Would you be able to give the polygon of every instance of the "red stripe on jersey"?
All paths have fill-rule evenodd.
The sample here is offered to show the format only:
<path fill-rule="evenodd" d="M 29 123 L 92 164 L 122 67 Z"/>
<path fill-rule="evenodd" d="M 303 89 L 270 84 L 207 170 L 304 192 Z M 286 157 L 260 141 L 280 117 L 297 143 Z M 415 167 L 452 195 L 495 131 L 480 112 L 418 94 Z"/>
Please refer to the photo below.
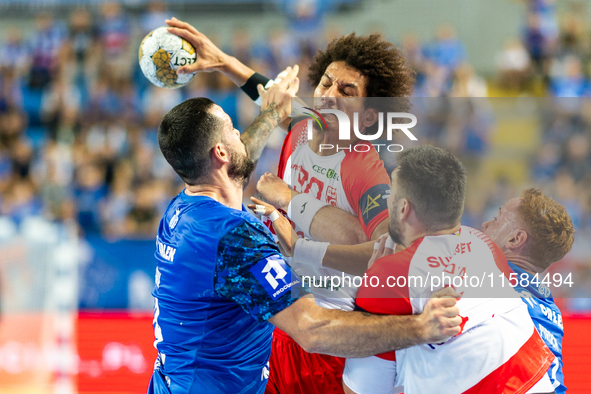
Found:
<path fill-rule="evenodd" d="M 551 364 L 555 356 L 544 343 L 535 329 L 534 329 L 531 337 L 509 360 L 488 375 L 476 385 L 463 393 L 465 394 L 488 393 L 493 394 L 524 394 L 530 389 L 544 376 Z"/>
<path fill-rule="evenodd" d="M 383 257 L 375 261 L 371 268 L 366 273 L 368 280 L 359 288 L 357 295 L 356 303 L 359 307 L 370 313 L 394 315 L 412 315 L 413 313 L 409 292 L 408 280 L 406 280 L 406 286 L 401 287 L 395 286 L 388 286 L 387 281 L 389 277 L 399 278 L 400 277 L 408 278 L 410 264 L 415 253 L 424 238 L 424 236 L 414 241 L 409 248 L 394 254 Z M 376 355 L 383 359 L 392 361 L 396 360 L 394 351 Z M 365 283 L 372 284 L 371 278 L 375 276 L 380 279 L 377 287 L 365 286 Z"/>
<path fill-rule="evenodd" d="M 292 126 L 284 140 L 279 160 L 278 168 L 278 172 L 277 176 L 282 179 L 285 172 L 287 163 L 289 158 L 298 146 L 303 143 L 307 143 L 307 133 L 308 131 L 306 126 L 307 124 L 307 119 L 305 119 Z"/>

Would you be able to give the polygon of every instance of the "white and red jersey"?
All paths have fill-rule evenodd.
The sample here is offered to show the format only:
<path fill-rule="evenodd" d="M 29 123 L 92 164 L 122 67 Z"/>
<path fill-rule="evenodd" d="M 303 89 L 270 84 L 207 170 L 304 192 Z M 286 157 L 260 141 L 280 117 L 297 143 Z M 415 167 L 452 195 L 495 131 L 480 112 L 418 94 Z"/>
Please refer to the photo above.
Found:
<path fill-rule="evenodd" d="M 480 231 L 464 226 L 455 234 L 421 237 L 406 250 L 378 259 L 367 272 L 369 284 L 373 276 L 375 287 L 363 285 L 359 290 L 356 302 L 359 309 L 378 314 L 420 314 L 431 294 L 442 286 L 432 288 L 429 278 L 447 276 L 485 279 L 487 286 L 497 292 L 489 298 L 475 297 L 483 294 L 479 283 L 466 281 L 460 288 L 455 289 L 464 295 L 457 303 L 463 320 L 461 333 L 443 343 L 417 346 L 364 359 L 348 360 L 344 378 L 345 383 L 356 392 L 389 393 L 396 387 L 408 394 L 419 393 L 526 393 L 545 377 L 554 356 L 537 333 L 525 305 L 514 291 L 508 279 L 511 271 L 500 248 Z"/>
<path fill-rule="evenodd" d="M 342 150 L 332 156 L 319 156 L 309 147 L 307 137 L 308 133 L 306 121 L 301 121 L 294 126 L 286 137 L 283 146 L 277 174 L 297 192 L 310 194 L 319 200 L 330 204 L 356 216 L 369 240 L 377 225 L 388 217 L 387 202 L 390 191 L 390 181 L 389 176 L 373 146 L 368 144 L 361 149 Z M 335 291 L 320 287 L 312 287 L 317 304 L 326 308 L 349 310 L 353 310 L 356 287 L 342 287 Z M 317 269 L 311 266 L 295 265 L 293 269 L 300 276 L 310 276 L 316 278 L 331 276 L 341 276 L 342 272 L 328 268 Z M 301 237 L 312 237 L 296 226 L 296 233 Z M 353 277 L 345 273 L 345 277 Z M 362 146 L 362 141 L 356 146 Z"/>

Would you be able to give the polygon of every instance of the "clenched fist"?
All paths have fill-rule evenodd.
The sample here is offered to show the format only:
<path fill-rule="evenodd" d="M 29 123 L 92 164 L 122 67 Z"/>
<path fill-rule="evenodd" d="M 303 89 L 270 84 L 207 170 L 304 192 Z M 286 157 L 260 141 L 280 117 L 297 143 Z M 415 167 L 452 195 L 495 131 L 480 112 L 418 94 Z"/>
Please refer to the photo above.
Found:
<path fill-rule="evenodd" d="M 260 199 L 272 205 L 276 208 L 280 208 L 287 211 L 292 195 L 292 191 L 288 184 L 278 177 L 268 172 L 263 174 L 257 183 L 256 188 L 257 193 L 260 197 Z"/>

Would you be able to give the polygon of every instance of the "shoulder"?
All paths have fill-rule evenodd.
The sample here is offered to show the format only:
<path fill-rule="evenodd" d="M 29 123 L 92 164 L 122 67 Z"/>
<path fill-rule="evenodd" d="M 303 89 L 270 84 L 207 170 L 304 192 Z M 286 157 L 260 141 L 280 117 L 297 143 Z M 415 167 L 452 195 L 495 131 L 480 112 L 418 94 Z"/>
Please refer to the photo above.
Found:
<path fill-rule="evenodd" d="M 408 248 L 400 252 L 379 258 L 366 273 L 367 279 L 359 289 L 356 302 L 357 306 L 369 312 L 384 314 L 413 314 L 413 309 L 410 300 L 408 277 L 410 266 L 417 249 L 423 241 L 423 238 L 416 241 Z"/>
<path fill-rule="evenodd" d="M 345 151 L 345 158 L 343 159 L 342 166 L 353 167 L 361 167 L 365 168 L 375 166 L 381 166 L 383 169 L 383 163 L 373 145 L 363 141 L 360 141 L 351 147 L 351 151 Z"/>
<path fill-rule="evenodd" d="M 234 210 L 234 212 L 229 212 L 229 224 L 224 231 L 225 235 L 221 238 L 218 250 L 219 254 L 229 251 L 235 252 L 238 249 L 243 249 L 246 254 L 254 254 L 263 249 L 271 249 L 276 250 L 276 245 L 272 235 L 268 228 L 259 220 L 248 213 Z"/>

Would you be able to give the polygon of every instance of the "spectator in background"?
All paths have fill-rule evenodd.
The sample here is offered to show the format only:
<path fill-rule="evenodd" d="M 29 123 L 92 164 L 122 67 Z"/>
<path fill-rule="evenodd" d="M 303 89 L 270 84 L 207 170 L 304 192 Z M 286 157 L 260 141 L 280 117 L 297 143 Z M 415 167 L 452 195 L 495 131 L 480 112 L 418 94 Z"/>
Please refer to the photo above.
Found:
<path fill-rule="evenodd" d="M 61 25 L 55 23 L 53 17 L 47 13 L 40 13 L 36 18 L 35 22 L 36 26 L 29 44 L 29 52 L 31 55 L 31 66 L 30 83 L 31 87 L 42 88 L 46 86 L 51 80 L 51 74 L 57 64 L 58 55 L 66 35 L 64 30 Z"/>
<path fill-rule="evenodd" d="M 289 20 L 289 35 L 295 38 L 294 42 L 301 46 L 309 46 L 313 48 L 318 48 L 318 40 L 324 27 L 324 15 L 331 9 L 333 1 L 329 0 L 278 0 L 282 3 L 281 6 Z M 288 60 L 288 64 L 291 64 Z"/>
<path fill-rule="evenodd" d="M 7 191 L 4 195 L 0 207 L 0 213 L 9 217 L 17 224 L 21 223 L 27 217 L 40 215 L 42 211 L 42 201 L 38 198 L 35 185 L 29 177 L 15 177 L 7 188 Z"/>
<path fill-rule="evenodd" d="M 422 85 L 425 77 L 425 72 L 424 67 L 425 59 L 422 47 L 419 38 L 416 33 L 411 33 L 404 36 L 402 40 L 402 50 L 408 63 L 410 68 L 415 71 L 416 75 L 416 85 Z"/>
<path fill-rule="evenodd" d="M 102 47 L 103 55 L 102 57 L 107 66 L 112 69 L 113 75 L 129 75 L 131 62 L 136 56 L 136 51 L 127 51 L 130 43 L 131 28 L 130 23 L 121 6 L 117 1 L 108 1 L 101 5 L 101 18 L 99 26 L 99 36 Z"/>
<path fill-rule="evenodd" d="M 82 165 L 76 170 L 76 174 L 74 190 L 74 196 L 77 209 L 77 219 L 83 232 L 87 235 L 100 233 L 100 203 L 107 193 L 107 189 L 105 183 L 105 171 L 104 166 L 98 163 L 89 162 Z"/>
<path fill-rule="evenodd" d="M 131 188 L 133 177 L 133 171 L 128 161 L 122 161 L 116 166 L 109 194 L 101 203 L 101 220 L 103 227 L 103 233 L 109 237 L 120 237 L 130 233 L 126 227 L 126 223 L 127 217 L 132 208 L 134 195 Z"/>
<path fill-rule="evenodd" d="M 455 70 L 453 86 L 452 84 L 450 95 L 452 97 L 487 97 L 487 88 L 486 81 L 476 73 L 473 67 L 466 63 L 459 65 Z"/>
<path fill-rule="evenodd" d="M 424 52 L 425 57 L 436 65 L 441 67 L 446 71 L 447 76 L 451 76 L 456 68 L 467 59 L 464 46 L 457 37 L 455 29 L 450 25 L 442 25 L 438 28 L 436 41 L 426 45 Z"/>
<path fill-rule="evenodd" d="M 584 76 L 580 59 L 574 56 L 569 56 L 564 59 L 564 71 L 551 79 L 549 88 L 551 96 L 558 97 L 579 97 L 588 96 L 590 92 L 590 87 L 587 78 Z"/>
<path fill-rule="evenodd" d="M 153 236 L 153 232 L 157 225 L 160 219 L 155 196 L 155 189 L 160 185 L 152 182 L 147 182 L 136 188 L 133 199 L 133 205 L 131 209 L 128 213 L 125 222 L 125 229 L 127 234 L 132 234 L 145 237 Z"/>
<path fill-rule="evenodd" d="M 542 145 L 542 147 L 536 152 L 534 160 L 530 167 L 531 169 L 531 179 L 538 184 L 543 184 L 549 182 L 555 175 L 558 169 L 560 157 L 560 150 L 557 144 L 550 142 Z"/>
<path fill-rule="evenodd" d="M 73 129 L 76 122 L 77 122 L 82 103 L 81 93 L 77 84 L 73 83 L 72 74 L 65 72 L 59 72 L 57 76 L 52 80 L 44 91 L 41 100 L 41 116 L 49 131 L 49 138 L 54 141 L 58 139 L 63 140 L 72 140 L 73 136 Z"/>
<path fill-rule="evenodd" d="M 22 37 L 22 33 L 20 29 L 16 27 L 12 27 L 7 30 L 6 35 L 6 40 L 0 48 L 0 68 L 7 70 L 12 70 L 16 76 L 23 76 L 28 73 L 30 65 L 30 53 L 25 42 Z"/>
<path fill-rule="evenodd" d="M 565 170 L 560 170 L 555 178 L 554 187 L 554 194 L 557 196 L 556 201 L 565 207 L 569 215 L 572 219 L 574 228 L 578 231 L 583 223 L 584 209 L 580 200 L 581 196 L 579 192 L 578 188 L 572 175 Z"/>
<path fill-rule="evenodd" d="M 163 26 L 163 21 L 169 17 L 169 11 L 168 13 L 166 2 L 159 0 L 153 0 L 148 3 L 148 5 L 146 13 L 142 15 L 140 21 L 142 33 L 142 36 L 146 35 L 153 30 L 159 27 Z"/>
<path fill-rule="evenodd" d="M 571 136 L 567 141 L 564 153 L 561 159 L 560 167 L 571 175 L 575 183 L 580 182 L 584 177 L 588 176 L 591 165 L 591 157 L 589 137 L 587 134 L 580 133 Z"/>
<path fill-rule="evenodd" d="M 497 56 L 496 60 L 500 86 L 505 89 L 512 90 L 521 91 L 525 90 L 530 70 L 530 59 L 529 54 L 521 42 L 515 39 L 510 39 L 505 45 L 503 52 Z"/>
<path fill-rule="evenodd" d="M 527 25 L 524 31 L 523 38 L 524 44 L 535 67 L 535 71 L 539 73 L 544 73 L 544 62 L 547 56 L 549 43 L 541 30 L 541 24 L 539 16 L 534 13 L 528 13 Z"/>
<path fill-rule="evenodd" d="M 89 11 L 84 8 L 78 8 L 70 15 L 69 32 L 69 40 L 73 50 L 77 64 L 81 67 L 83 67 L 91 49 L 95 48 L 97 38 L 99 33 L 97 27 L 93 25 L 92 17 Z"/>
<path fill-rule="evenodd" d="M 252 61 L 252 45 L 251 40 L 250 33 L 248 29 L 244 27 L 238 27 L 233 30 L 232 35 L 231 43 L 225 52 L 230 54 L 235 57 L 240 61 L 245 64 L 250 64 Z"/>

